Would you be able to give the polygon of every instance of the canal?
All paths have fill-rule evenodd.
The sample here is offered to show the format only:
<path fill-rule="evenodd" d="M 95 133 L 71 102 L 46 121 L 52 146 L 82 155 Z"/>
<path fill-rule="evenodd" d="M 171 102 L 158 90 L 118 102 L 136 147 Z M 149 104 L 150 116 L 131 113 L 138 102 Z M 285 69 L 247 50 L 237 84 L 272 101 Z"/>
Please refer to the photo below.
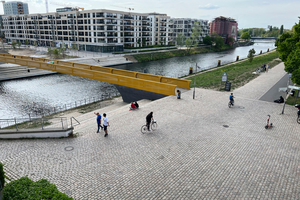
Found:
<path fill-rule="evenodd" d="M 91 99 L 95 97 L 99 97 L 104 94 L 109 94 L 113 95 L 119 93 L 113 84 L 62 74 L 55 74 L 53 75 L 45 76 L 22 79 L 0 82 L 0 119 L 7 119 L 25 117 L 34 112 L 39 108 L 39 110 L 45 109 L 49 110 L 55 107 L 61 107 L 67 104 L 74 104 L 75 101 L 83 101 L 87 99 Z M 246 58 L 249 50 L 254 48 L 257 55 L 262 49 L 262 52 L 266 52 L 275 48 L 275 40 L 257 40 L 253 46 L 240 47 L 223 52 L 201 54 L 189 56 L 172 58 L 144 63 L 138 63 L 126 65 L 116 66 L 116 68 L 165 76 L 174 77 L 180 77 L 188 74 L 190 67 L 195 67 L 196 63 L 200 66 L 202 70 L 217 66 L 218 60 L 221 60 L 221 65 L 235 61 L 237 55 L 241 59 Z"/>

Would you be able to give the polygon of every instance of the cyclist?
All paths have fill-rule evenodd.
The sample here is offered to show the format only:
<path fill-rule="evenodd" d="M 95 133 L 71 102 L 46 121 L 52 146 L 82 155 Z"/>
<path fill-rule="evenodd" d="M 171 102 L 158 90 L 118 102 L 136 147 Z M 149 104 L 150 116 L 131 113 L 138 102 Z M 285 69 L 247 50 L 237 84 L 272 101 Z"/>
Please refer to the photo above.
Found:
<path fill-rule="evenodd" d="M 146 116 L 146 120 L 148 131 L 150 131 L 150 124 L 152 119 L 153 121 L 153 112 L 151 112 Z"/>
<path fill-rule="evenodd" d="M 233 106 L 234 102 L 234 97 L 232 92 L 229 98 L 230 100 L 230 102 Z"/>

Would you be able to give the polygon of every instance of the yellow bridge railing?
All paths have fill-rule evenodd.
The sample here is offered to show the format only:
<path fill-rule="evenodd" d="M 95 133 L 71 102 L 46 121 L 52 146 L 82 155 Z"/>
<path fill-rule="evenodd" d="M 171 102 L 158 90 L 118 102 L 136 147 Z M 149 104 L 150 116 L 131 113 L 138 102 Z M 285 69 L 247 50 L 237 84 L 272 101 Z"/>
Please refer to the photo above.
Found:
<path fill-rule="evenodd" d="M 190 80 L 179 79 L 148 74 L 130 71 L 98 66 L 64 61 L 24 56 L 16 55 L 4 54 L 0 54 L 0 62 L 11 63 L 52 71 L 97 80 L 110 83 L 124 86 L 147 91 L 161 94 L 166 95 L 175 95 L 175 88 L 178 87 L 190 89 Z M 49 63 L 53 60 L 53 64 Z"/>

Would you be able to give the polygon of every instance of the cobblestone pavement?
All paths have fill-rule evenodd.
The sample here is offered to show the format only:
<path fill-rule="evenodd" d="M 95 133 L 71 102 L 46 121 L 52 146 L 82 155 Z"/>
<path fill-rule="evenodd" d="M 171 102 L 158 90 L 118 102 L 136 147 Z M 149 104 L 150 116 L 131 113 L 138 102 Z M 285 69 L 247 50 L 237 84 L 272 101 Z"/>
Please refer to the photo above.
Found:
<path fill-rule="evenodd" d="M 7 175 L 14 179 L 27 175 L 35 181 L 44 178 L 57 185 L 58 189 L 76 199 L 257 199 L 300 199 L 300 159 L 299 155 L 300 139 L 300 126 L 296 121 L 296 109 L 292 106 L 286 106 L 284 115 L 281 115 L 282 105 L 258 100 L 260 96 L 282 77 L 280 73 L 284 75 L 282 66 L 278 65 L 267 74 L 263 74 L 243 87 L 234 91 L 236 98 L 234 108 L 227 107 L 229 93 L 200 89 L 196 89 L 196 99 L 192 100 L 193 90 L 184 92 L 180 101 L 173 96 L 150 102 L 143 103 L 140 109 L 135 111 L 128 111 L 128 105 L 123 105 L 118 108 L 97 110 L 102 113 L 106 112 L 111 125 L 108 129 L 109 136 L 105 138 L 103 131 L 96 133 L 96 117 L 91 113 L 80 116 L 81 125 L 75 128 L 75 132 L 79 132 L 79 137 L 63 139 L 46 139 L 0 140 L 0 161 L 4 163 Z M 145 122 L 145 117 L 150 111 L 154 111 L 154 117 L 158 123 L 158 129 L 153 132 L 142 134 L 140 128 Z M 274 127 L 268 130 L 264 128 L 269 113 Z M 263 86 L 253 90 L 258 84 Z"/>

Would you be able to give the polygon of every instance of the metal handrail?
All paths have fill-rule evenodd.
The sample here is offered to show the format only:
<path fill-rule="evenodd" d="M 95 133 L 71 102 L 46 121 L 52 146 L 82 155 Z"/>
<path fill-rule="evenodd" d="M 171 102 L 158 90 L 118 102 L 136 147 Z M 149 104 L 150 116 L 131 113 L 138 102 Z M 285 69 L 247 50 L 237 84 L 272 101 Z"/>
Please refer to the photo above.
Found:
<path fill-rule="evenodd" d="M 30 117 L 32 118 L 20 118 L 4 119 L 0 119 L 0 130 L 11 130 L 15 129 L 16 131 L 30 129 L 44 130 L 55 129 L 55 130 L 60 129 L 64 129 L 68 128 L 67 118 L 65 117 L 48 117 L 34 118 Z M 23 126 L 21 125 L 28 122 L 28 126 Z"/>
<path fill-rule="evenodd" d="M 77 119 L 72 116 L 70 119 L 71 123 L 71 127 L 73 127 L 73 121 L 72 122 L 73 119 L 78 123 L 74 125 L 74 126 L 79 125 L 80 125 L 80 123 Z"/>

